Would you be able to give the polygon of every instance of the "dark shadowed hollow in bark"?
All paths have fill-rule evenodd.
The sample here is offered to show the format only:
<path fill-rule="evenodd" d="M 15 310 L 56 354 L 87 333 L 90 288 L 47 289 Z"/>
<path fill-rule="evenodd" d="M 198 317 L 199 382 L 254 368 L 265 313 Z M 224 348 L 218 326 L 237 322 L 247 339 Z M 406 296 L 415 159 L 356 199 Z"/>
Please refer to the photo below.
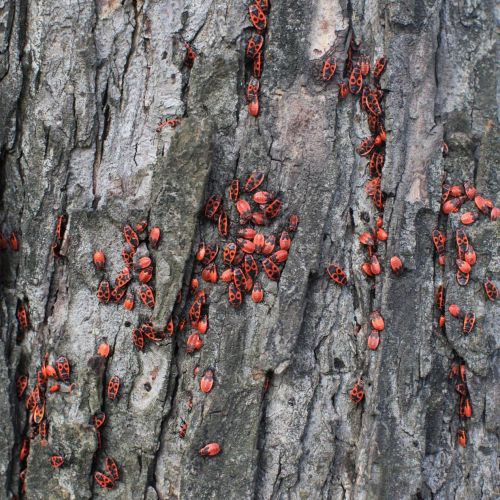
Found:
<path fill-rule="evenodd" d="M 500 284 L 498 212 L 499 172 L 498 80 L 495 1 L 489 0 L 272 0 L 267 14 L 265 0 L 257 0 L 265 17 L 259 87 L 246 94 L 255 64 L 244 55 L 254 30 L 249 15 L 250 0 L 0 0 L 0 347 L 0 499 L 377 499 L 491 499 L 499 497 L 499 303 L 488 299 L 484 283 Z M 263 300 L 236 280 L 251 276 L 242 260 L 243 277 L 235 271 L 237 261 L 254 248 L 243 240 L 231 266 L 224 249 L 243 227 L 277 237 L 275 250 L 255 252 Z M 344 99 L 338 86 L 368 62 L 372 65 L 357 96 L 355 80 Z M 257 191 L 269 191 L 284 203 L 278 215 L 251 200 Z M 123 270 L 123 246 L 143 272 L 130 265 L 130 284 L 115 288 L 115 277 Z M 240 199 L 250 201 L 253 218 L 227 194 L 232 180 L 240 179 Z M 377 220 L 389 236 L 364 246 L 358 236 L 377 228 Z M 216 193 L 223 198 L 213 221 L 205 216 L 205 202 Z M 334 262 L 345 271 L 347 284 L 336 284 L 324 270 Z M 249 193 L 243 188 L 251 172 L 265 173 L 263 185 Z M 131 311 L 113 301 L 126 288 L 136 296 Z M 97 300 L 97 288 L 109 279 L 113 296 L 107 305 Z M 146 280 L 151 266 L 154 309 L 141 302 L 150 300 L 138 278 Z M 126 246 L 122 227 L 130 223 L 141 241 Z M 288 253 L 276 254 L 283 229 L 292 237 Z M 385 329 L 373 333 L 370 315 L 375 310 L 383 316 Z M 378 173 L 367 167 L 375 151 L 386 154 Z M 96 249 L 107 255 L 104 270 L 97 270 L 91 260 Z M 203 457 L 198 450 L 210 443 L 220 444 L 220 454 Z M 221 209 L 228 215 L 229 236 L 218 234 Z M 218 283 L 207 260 L 216 242 Z M 437 228 L 447 240 L 437 253 L 431 233 Z M 162 230 L 157 249 L 146 236 L 153 226 Z M 374 62 L 386 55 L 386 70 L 376 79 Z M 250 117 L 247 96 L 260 104 L 259 117 Z M 114 401 L 107 385 L 114 375 L 121 383 Z M 351 389 L 361 381 L 365 396 L 356 404 Z M 471 333 L 464 333 L 464 314 L 476 318 Z M 465 230 L 470 244 L 456 245 L 456 231 Z M 373 151 L 362 157 L 358 148 L 365 137 Z M 391 271 L 392 256 L 402 259 L 402 273 Z M 367 184 L 380 195 L 384 210 L 367 193 Z M 447 216 L 442 209 L 443 182 L 451 210 Z M 151 321 L 155 330 L 135 330 L 137 348 L 133 342 L 133 329 Z M 204 264 L 195 259 L 201 242 L 206 242 Z M 288 229 L 291 214 L 299 215 L 297 232 Z M 441 305 L 435 301 L 439 285 L 446 289 Z M 186 61 L 187 42 L 197 56 Z M 214 374 L 212 390 L 205 376 L 209 368 Z M 370 132 L 367 116 L 373 117 L 377 133 Z M 143 219 L 149 225 L 142 233 L 135 228 Z M 69 360 L 69 379 L 61 359 Z M 118 464 L 117 477 L 107 456 Z"/>

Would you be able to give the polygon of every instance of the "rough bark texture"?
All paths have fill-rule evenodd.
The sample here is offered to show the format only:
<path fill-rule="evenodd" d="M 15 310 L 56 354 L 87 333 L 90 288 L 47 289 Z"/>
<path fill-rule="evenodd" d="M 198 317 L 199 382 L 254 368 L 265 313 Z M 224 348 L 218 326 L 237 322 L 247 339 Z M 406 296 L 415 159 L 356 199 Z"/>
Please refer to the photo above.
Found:
<path fill-rule="evenodd" d="M 76 390 L 48 397 L 49 445 L 41 448 L 39 437 L 33 440 L 28 461 L 26 498 L 225 498 L 492 498 L 498 496 L 498 343 L 498 306 L 485 300 L 480 285 L 488 275 L 499 281 L 498 224 L 482 220 L 468 230 L 479 257 L 468 288 L 457 287 L 451 253 L 445 270 L 437 264 L 429 234 L 440 223 L 452 241 L 460 216 L 445 218 L 438 212 L 442 181 L 473 179 L 478 189 L 499 204 L 499 144 L 494 0 L 310 0 L 273 0 L 266 41 L 260 118 L 248 117 L 244 99 L 244 48 L 250 28 L 246 2 L 227 0 L 104 0 L 86 1 L 0 0 L 0 143 L 2 231 L 18 230 L 21 251 L 1 253 L 0 499 L 19 493 L 19 445 L 27 426 L 26 411 L 15 395 L 16 375 L 29 373 L 31 388 L 44 353 L 65 354 L 71 361 Z M 246 302 L 237 312 L 227 304 L 226 286 L 210 287 L 209 328 L 203 349 L 192 358 L 184 353 L 185 333 L 138 354 L 129 338 L 144 310 L 100 305 L 94 296 L 99 280 L 90 262 L 96 246 L 108 253 L 110 274 L 121 270 L 121 224 L 146 218 L 163 229 L 162 243 L 155 253 L 157 302 L 153 317 L 159 322 L 170 316 L 178 289 L 189 282 L 200 234 L 210 241 L 216 230 L 198 216 L 207 195 L 225 190 L 233 176 L 243 178 L 256 168 L 267 173 L 270 188 L 283 192 L 286 213 L 299 213 L 300 225 L 279 284 L 264 280 L 265 303 Z M 374 225 L 374 208 L 364 192 L 367 164 L 354 150 L 368 131 L 357 100 L 338 101 L 336 85 L 325 85 L 317 79 L 315 61 L 331 46 L 342 62 L 353 31 L 371 60 L 385 53 L 390 61 L 381 86 L 389 91 L 384 102 L 388 139 L 382 189 L 388 194 L 384 219 L 390 239 L 379 249 L 385 271 L 371 284 L 359 270 L 365 257 L 356 236 Z M 88 419 L 102 407 L 109 418 L 103 434 L 105 450 L 121 465 L 122 478 L 113 491 L 103 492 L 92 480 L 96 434 Z M 450 363 L 459 354 L 466 362 L 474 415 L 468 424 L 469 444 L 465 450 L 456 445 L 457 396 L 448 378 Z M 476 331 L 465 338 L 459 322 L 447 316 L 446 332 L 438 331 L 433 290 L 445 281 L 448 299 L 476 312 Z M 387 322 L 379 350 L 367 351 L 368 314 L 378 308 Z M 60 212 L 69 215 L 62 259 L 53 259 L 50 250 L 56 217 Z M 216 368 L 216 388 L 207 396 L 199 392 L 192 368 Z M 22 341 L 17 338 L 16 306 L 19 300 L 28 300 L 31 328 Z M 344 265 L 351 282 L 339 288 L 325 277 L 324 267 L 333 260 Z M 113 374 L 122 377 L 121 399 L 111 405 L 104 396 L 103 381 Z M 348 391 L 360 375 L 365 377 L 366 401 L 359 407 L 349 402 Z M 201 459 L 197 450 L 207 441 L 220 441 L 224 452 L 214 459 Z M 184 68 L 182 38 L 191 42 L 199 54 L 191 71 Z M 397 279 L 387 269 L 387 259 L 396 253 L 403 258 L 407 270 Z M 90 360 L 105 337 L 114 351 L 105 364 Z M 155 127 L 166 116 L 183 116 L 180 126 L 157 133 Z M 65 453 L 66 466 L 53 471 L 47 459 L 55 450 Z M 181 417 L 190 424 L 184 441 L 177 436 Z M 265 373 L 273 375 L 268 393 L 262 391 Z M 442 140 L 449 142 L 450 155 L 442 158 Z M 187 414 L 186 403 L 192 393 L 194 410 Z"/>

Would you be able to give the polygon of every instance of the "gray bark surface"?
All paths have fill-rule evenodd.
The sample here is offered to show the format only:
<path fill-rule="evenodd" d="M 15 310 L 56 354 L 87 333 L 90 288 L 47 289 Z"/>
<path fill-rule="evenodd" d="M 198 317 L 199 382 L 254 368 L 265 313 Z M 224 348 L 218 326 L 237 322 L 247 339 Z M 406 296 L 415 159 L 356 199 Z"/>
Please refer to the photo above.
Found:
<path fill-rule="evenodd" d="M 0 0 L 0 228 L 5 235 L 17 230 L 21 251 L 0 253 L 0 431 L 0 499 L 19 495 L 19 448 L 28 426 L 26 409 L 14 391 L 16 376 L 26 372 L 32 388 L 45 351 L 54 359 L 63 353 L 71 362 L 75 391 L 48 395 L 49 444 L 42 448 L 39 436 L 30 442 L 26 499 L 146 498 L 317 499 L 424 498 L 491 499 L 499 496 L 498 448 L 499 428 L 499 307 L 485 298 L 481 285 L 489 275 L 499 284 L 498 224 L 483 218 L 466 229 L 479 258 L 468 287 L 459 287 L 455 281 L 454 236 L 461 214 L 445 217 L 439 212 L 442 180 L 456 184 L 468 178 L 498 206 L 499 178 L 498 75 L 494 0 L 350 0 L 272 0 L 261 85 L 261 116 L 249 117 L 244 97 L 244 49 L 251 29 L 246 2 L 226 0 L 102 0 L 88 1 Z M 284 213 L 297 213 L 301 220 L 279 283 L 262 278 L 266 299 L 259 305 L 247 299 L 238 311 L 228 305 L 226 285 L 203 285 L 209 296 L 209 327 L 202 350 L 189 357 L 184 348 L 189 329 L 140 353 L 133 348 L 130 331 L 147 316 L 144 306 L 127 312 L 122 306 L 98 304 L 95 294 L 100 280 L 91 263 L 95 248 L 106 251 L 110 279 L 121 270 L 122 225 L 145 219 L 162 229 L 162 242 L 153 254 L 156 264 L 154 321 L 162 323 L 171 315 L 179 288 L 188 289 L 199 239 L 216 240 L 216 227 L 199 216 L 206 198 L 216 192 L 224 193 L 234 176 L 244 180 L 254 169 L 266 172 L 268 189 L 283 192 Z M 316 77 L 317 59 L 332 46 L 341 67 L 352 32 L 371 61 L 385 53 L 390 60 L 382 81 L 388 138 L 382 186 L 387 198 L 383 224 L 390 237 L 379 249 L 384 272 L 372 282 L 359 270 L 366 257 L 357 236 L 374 226 L 375 210 L 365 193 L 366 163 L 354 150 L 369 132 L 357 98 L 339 101 L 336 83 L 324 84 Z M 102 408 L 107 413 L 103 449 L 120 464 L 121 478 L 112 491 L 104 491 L 92 480 L 97 439 L 90 417 Z M 464 450 L 456 444 L 458 397 L 447 373 L 457 355 L 465 360 L 474 413 L 467 425 L 469 444 Z M 460 322 L 446 314 L 446 331 L 439 331 L 433 293 L 440 283 L 447 284 L 447 303 L 458 303 L 478 316 L 473 335 L 463 336 Z M 378 351 L 368 351 L 369 312 L 378 308 L 387 322 Z M 430 234 L 439 225 L 448 235 L 447 267 L 438 266 Z M 50 255 L 56 216 L 67 213 L 68 222 L 60 260 Z M 332 260 L 344 266 L 350 280 L 346 288 L 334 285 L 323 270 Z M 22 299 L 29 303 L 30 329 L 20 341 L 15 309 Z M 114 374 L 122 378 L 121 398 L 111 404 L 105 397 L 105 382 Z M 210 366 L 216 369 L 216 385 L 208 396 L 198 390 L 199 376 Z M 356 407 L 349 400 L 349 389 L 364 375 L 366 400 Z M 197 454 L 200 447 L 214 440 L 224 449 L 220 455 L 206 460 Z M 191 71 L 183 67 L 183 38 L 199 53 Z M 396 277 L 389 271 L 388 259 L 397 253 L 405 263 L 404 275 Z M 182 116 L 179 127 L 155 132 L 158 123 L 170 116 Z M 94 355 L 103 338 L 113 347 L 106 363 Z M 51 469 L 49 455 L 62 451 L 67 462 L 60 470 Z M 181 418 L 190 424 L 185 439 L 177 437 Z M 268 392 L 262 391 L 266 375 L 272 375 Z M 441 155 L 443 140 L 449 144 L 449 156 Z"/>

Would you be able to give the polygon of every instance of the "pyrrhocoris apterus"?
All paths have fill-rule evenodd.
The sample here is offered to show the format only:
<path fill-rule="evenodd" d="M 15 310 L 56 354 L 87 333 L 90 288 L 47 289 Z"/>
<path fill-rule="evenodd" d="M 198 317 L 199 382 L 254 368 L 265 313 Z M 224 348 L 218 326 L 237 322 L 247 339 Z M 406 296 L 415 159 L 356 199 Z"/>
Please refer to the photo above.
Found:
<path fill-rule="evenodd" d="M 108 399 L 112 400 L 111 401 L 115 400 L 118 394 L 120 388 L 121 382 L 120 378 L 117 376 L 112 376 L 109 381 L 108 384 L 107 389 L 107 393 Z"/>
<path fill-rule="evenodd" d="M 240 187 L 240 183 L 238 179 L 234 179 L 230 184 L 229 195 L 230 200 L 234 201 L 235 202 L 237 201 L 239 197 Z"/>
<path fill-rule="evenodd" d="M 367 345 L 370 350 L 377 350 L 378 347 L 380 343 L 380 334 L 378 330 L 372 330 L 367 339 Z"/>
<path fill-rule="evenodd" d="M 264 271 L 270 280 L 277 281 L 279 280 L 281 271 L 280 270 L 278 266 L 269 258 L 265 258 L 262 262 L 262 266 Z"/>
<path fill-rule="evenodd" d="M 100 250 L 98 250 L 94 252 L 93 257 L 93 261 L 94 265 L 97 270 L 103 270 L 106 262 L 106 258 L 105 253 Z"/>
<path fill-rule="evenodd" d="M 373 329 L 380 331 L 384 330 L 385 326 L 385 323 L 383 318 L 381 314 L 377 311 L 373 311 L 370 315 L 370 319 L 371 323 Z"/>
<path fill-rule="evenodd" d="M 119 480 L 119 470 L 115 460 L 112 458 L 108 456 L 105 460 L 105 468 L 106 470 L 113 480 L 115 482 Z"/>
<path fill-rule="evenodd" d="M 246 92 L 246 96 L 247 102 L 251 102 L 256 98 L 258 98 L 259 89 L 260 87 L 260 83 L 259 79 L 255 77 L 251 77 L 247 86 Z"/>
<path fill-rule="evenodd" d="M 219 194 L 213 194 L 207 201 L 205 205 L 204 212 L 206 218 L 210 219 L 214 219 L 222 203 L 222 196 Z"/>
<path fill-rule="evenodd" d="M 52 467 L 55 468 L 60 468 L 64 464 L 65 460 L 63 455 L 59 454 L 60 455 L 52 455 L 50 458 L 50 462 Z"/>
<path fill-rule="evenodd" d="M 324 60 L 322 68 L 321 75 L 323 81 L 330 81 L 333 77 L 336 71 L 337 65 L 336 59 L 333 57 L 328 57 Z"/>
<path fill-rule="evenodd" d="M 29 439 L 25 438 L 24 438 L 22 442 L 22 445 L 20 450 L 19 457 L 20 461 L 24 461 L 27 457 L 29 453 L 30 447 L 30 443 Z"/>
<path fill-rule="evenodd" d="M 199 334 L 200 333 L 192 333 L 188 338 L 186 344 L 186 352 L 191 355 L 194 351 L 199 350 L 201 349 L 203 345 L 203 341 Z"/>
<path fill-rule="evenodd" d="M 245 182 L 244 186 L 244 190 L 247 192 L 252 192 L 258 188 L 263 182 L 265 177 L 264 173 L 257 172 L 253 172 L 247 179 Z"/>
<path fill-rule="evenodd" d="M 384 165 L 385 161 L 385 154 L 377 152 L 372 152 L 369 165 L 369 175 L 373 178 L 377 177 L 381 177 L 382 173 L 382 169 Z"/>
<path fill-rule="evenodd" d="M 11 232 L 9 240 L 10 245 L 12 250 L 17 252 L 19 249 L 19 241 L 15 232 Z"/>
<path fill-rule="evenodd" d="M 334 263 L 332 263 L 326 269 L 329 276 L 334 282 L 342 286 L 348 285 L 347 284 L 347 276 L 345 272 L 341 267 Z"/>
<path fill-rule="evenodd" d="M 223 259 L 224 263 L 230 265 L 233 261 L 236 255 L 237 249 L 237 247 L 235 243 L 231 242 L 226 245 L 224 249 L 223 255 Z"/>
<path fill-rule="evenodd" d="M 202 265 L 206 266 L 215 260 L 219 250 L 219 246 L 215 243 L 207 243 L 209 244 L 205 244 L 205 251 L 203 259 L 201 261 Z"/>
<path fill-rule="evenodd" d="M 363 400 L 364 396 L 363 381 L 360 379 L 353 387 L 350 391 L 349 394 L 350 398 L 353 403 L 358 404 Z"/>
<path fill-rule="evenodd" d="M 231 305 L 236 308 L 240 307 L 242 303 L 242 294 L 241 290 L 233 283 L 229 283 L 228 294 L 228 299 Z"/>
<path fill-rule="evenodd" d="M 111 292 L 110 299 L 112 299 L 114 303 L 118 304 L 126 293 L 126 288 L 121 288 L 123 287 L 116 286 Z"/>
<path fill-rule="evenodd" d="M 473 329 L 476 319 L 475 314 L 470 311 L 465 314 L 463 325 L 463 333 L 467 335 L 471 333 Z"/>
<path fill-rule="evenodd" d="M 250 20 L 256 30 L 260 31 L 264 31 L 267 26 L 267 18 L 262 9 L 256 4 L 251 4 L 248 9 Z"/>
<path fill-rule="evenodd" d="M 132 332 L 132 340 L 134 345 L 137 349 L 141 351 L 144 349 L 145 345 L 144 335 L 143 334 L 141 328 L 134 328 Z"/>
<path fill-rule="evenodd" d="M 459 270 L 458 269 L 456 273 L 456 277 L 457 283 L 461 286 L 466 286 L 468 283 L 470 278 L 470 274 L 467 274 L 463 273 Z"/>
<path fill-rule="evenodd" d="M 70 365 L 68 359 L 64 356 L 59 356 L 56 361 L 55 363 L 57 371 L 57 373 L 60 379 L 66 383 L 70 381 Z"/>
<path fill-rule="evenodd" d="M 253 33 L 247 44 L 246 51 L 246 57 L 252 61 L 261 51 L 264 43 L 264 38 L 261 34 Z"/>
<path fill-rule="evenodd" d="M 229 232 L 229 219 L 226 212 L 222 209 L 219 216 L 218 221 L 218 231 L 221 237 L 225 238 L 228 236 Z"/>
<path fill-rule="evenodd" d="M 467 437 L 466 430 L 463 428 L 459 428 L 457 431 L 457 441 L 460 446 L 465 448 L 467 444 Z"/>
<path fill-rule="evenodd" d="M 437 309 L 444 312 L 445 302 L 445 289 L 444 285 L 440 284 L 437 290 L 435 298 Z"/>
<path fill-rule="evenodd" d="M 274 218 L 278 216 L 280 212 L 283 205 L 282 201 L 277 198 L 269 204 L 265 209 L 264 213 L 267 218 Z"/>
<path fill-rule="evenodd" d="M 352 71 L 349 77 L 349 89 L 352 95 L 357 95 L 361 91 L 363 84 L 363 77 L 360 70 L 359 66 L 355 66 Z"/>
<path fill-rule="evenodd" d="M 144 284 L 150 282 L 153 276 L 153 267 L 151 266 L 140 271 L 138 277 L 139 282 Z"/>
<path fill-rule="evenodd" d="M 199 452 L 200 455 L 205 457 L 210 456 L 214 456 L 218 455 L 221 451 L 221 446 L 217 443 L 209 443 L 200 449 Z"/>
<path fill-rule="evenodd" d="M 111 291 L 109 282 L 106 280 L 102 280 L 99 284 L 97 295 L 99 302 L 104 303 L 108 303 L 111 297 Z"/>
<path fill-rule="evenodd" d="M 211 369 L 207 369 L 204 374 L 200 382 L 200 390 L 203 392 L 208 394 L 212 389 L 214 384 L 214 371 Z"/>
<path fill-rule="evenodd" d="M 253 286 L 252 293 L 251 297 L 253 302 L 258 303 L 262 302 L 264 295 L 264 293 L 263 288 L 260 282 L 256 281 Z"/>
<path fill-rule="evenodd" d="M 499 296 L 499 290 L 491 279 L 492 278 L 487 278 L 487 280 L 484 284 L 485 293 L 490 301 L 495 301 Z"/>
<path fill-rule="evenodd" d="M 182 440 L 183 439 L 185 438 L 188 427 L 188 423 L 183 420 L 181 420 L 181 425 L 179 429 L 179 436 Z"/>
<path fill-rule="evenodd" d="M 262 52 L 259 52 L 255 57 L 253 61 L 253 76 L 256 78 L 261 78 L 262 74 L 263 64 L 263 56 Z"/>
<path fill-rule="evenodd" d="M 342 82 L 338 83 L 339 90 L 338 95 L 339 93 L 339 98 L 344 99 L 348 96 L 349 90 L 349 89 L 346 83 L 345 82 Z"/>
<path fill-rule="evenodd" d="M 375 144 L 373 137 L 368 137 L 362 140 L 362 141 L 356 150 L 359 155 L 362 156 L 368 156 L 374 148 Z"/>
<path fill-rule="evenodd" d="M 116 276 L 115 281 L 115 285 L 120 288 L 125 287 L 131 281 L 132 277 L 131 275 L 128 267 L 126 267 Z"/>
<path fill-rule="evenodd" d="M 297 231 L 299 220 L 298 216 L 296 214 L 292 214 L 289 219 L 289 223 L 288 230 L 293 233 Z"/>
<path fill-rule="evenodd" d="M 106 420 L 106 416 L 104 412 L 99 412 L 92 416 L 92 423 L 96 430 L 97 429 L 101 428 L 104 424 Z"/>
<path fill-rule="evenodd" d="M 252 255 L 246 254 L 244 258 L 244 271 L 247 276 L 249 276 L 255 280 L 258 274 L 258 265 L 255 259 Z"/>
<path fill-rule="evenodd" d="M 385 69 L 387 64 L 388 60 L 385 56 L 382 56 L 376 61 L 373 73 L 375 80 L 379 80 Z"/>
<path fill-rule="evenodd" d="M 28 377 L 25 375 L 20 375 L 16 380 L 16 390 L 18 398 L 21 399 L 27 387 L 28 383 Z"/>
<path fill-rule="evenodd" d="M 140 286 L 138 291 L 141 302 L 148 307 L 152 309 L 155 307 L 155 301 L 154 292 L 152 288 L 148 285 L 144 284 Z"/>
<path fill-rule="evenodd" d="M 130 225 L 124 225 L 123 228 L 123 233 L 125 241 L 136 249 L 139 245 L 139 239 L 136 232 L 133 229 Z"/>
<path fill-rule="evenodd" d="M 111 477 L 97 470 L 94 474 L 94 478 L 98 485 L 105 489 L 111 489 L 114 487 L 114 483 Z"/>
<path fill-rule="evenodd" d="M 136 250 L 135 249 L 132 245 L 127 244 L 122 250 L 121 254 L 124 262 L 127 267 L 132 267 L 133 265 L 133 258 L 135 254 Z"/>
<path fill-rule="evenodd" d="M 184 60 L 184 64 L 187 68 L 191 69 L 197 56 L 197 54 L 189 43 L 185 42 L 184 45 L 186 51 Z"/>
<path fill-rule="evenodd" d="M 161 232 L 160 228 L 155 226 L 156 227 L 151 228 L 150 232 L 149 233 L 149 241 L 151 245 L 152 248 L 155 249 L 157 248 L 161 237 Z"/>
<path fill-rule="evenodd" d="M 29 322 L 27 312 L 25 305 L 21 302 L 20 302 L 17 309 L 17 317 L 20 329 L 24 331 L 28 330 L 29 326 Z"/>

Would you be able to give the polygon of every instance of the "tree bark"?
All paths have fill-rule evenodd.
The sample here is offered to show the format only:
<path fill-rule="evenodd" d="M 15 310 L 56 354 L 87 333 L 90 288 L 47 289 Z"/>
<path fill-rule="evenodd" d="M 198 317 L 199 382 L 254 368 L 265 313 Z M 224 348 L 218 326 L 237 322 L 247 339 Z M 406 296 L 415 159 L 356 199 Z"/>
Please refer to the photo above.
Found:
<path fill-rule="evenodd" d="M 18 401 L 15 384 L 19 374 L 28 374 L 31 391 L 46 351 L 52 360 L 64 354 L 71 362 L 73 392 L 47 394 L 48 446 L 33 438 L 27 460 L 26 499 L 141 498 L 291 498 L 486 498 L 498 497 L 499 378 L 498 369 L 498 306 L 486 299 L 481 286 L 488 277 L 499 280 L 498 224 L 484 218 L 466 229 L 479 258 L 466 288 L 455 281 L 454 236 L 462 212 L 446 217 L 439 211 L 442 181 L 458 184 L 467 178 L 498 206 L 499 180 L 495 6 L 493 0 L 370 0 L 273 0 L 268 18 L 258 119 L 248 115 L 244 94 L 247 77 L 244 54 L 251 28 L 246 2 L 225 0 L 104 0 L 86 1 L 0 0 L 0 165 L 1 231 L 17 231 L 21 249 L 2 251 L 1 258 L 0 469 L 0 499 L 20 495 L 20 445 L 30 427 L 24 401 Z M 179 288 L 187 298 L 190 280 L 200 270 L 193 257 L 200 241 L 218 240 L 216 226 L 200 216 L 205 200 L 214 193 L 224 194 L 233 177 L 243 181 L 254 169 L 266 173 L 266 189 L 283 194 L 284 214 L 298 213 L 301 221 L 278 284 L 263 278 L 265 302 L 255 305 L 248 297 L 238 311 L 228 305 L 226 284 L 202 285 L 208 294 L 209 326 L 202 349 L 190 357 L 184 350 L 189 328 L 140 353 L 132 347 L 131 329 L 149 317 L 146 309 L 99 304 L 95 295 L 100 279 L 91 262 L 94 249 L 106 251 L 109 279 L 121 271 L 122 225 L 143 220 L 162 229 L 162 241 L 154 255 L 156 300 L 153 319 L 157 325 L 184 312 L 175 305 Z M 381 186 L 386 195 L 384 225 L 390 238 L 377 249 L 384 272 L 374 280 L 367 279 L 359 268 L 367 258 L 357 236 L 374 227 L 376 213 L 363 188 L 368 178 L 365 160 L 355 149 L 369 133 L 358 99 L 339 100 L 337 91 L 350 39 L 354 36 L 372 62 L 384 53 L 390 60 L 381 81 L 388 142 Z M 452 361 L 463 358 L 474 414 L 466 424 L 469 441 L 465 450 L 456 444 L 458 396 L 448 375 Z M 446 328 L 440 331 L 433 293 L 444 282 L 447 301 L 476 312 L 476 330 L 464 337 L 461 322 L 446 313 Z M 120 465 L 121 478 L 112 491 L 104 492 L 92 479 L 107 454 Z M 369 313 L 380 309 L 386 325 L 378 351 L 368 351 Z M 430 234 L 437 226 L 449 236 L 447 266 L 438 265 Z M 334 83 L 318 80 L 318 63 L 330 49 L 339 63 Z M 56 219 L 62 213 L 68 217 L 60 258 L 50 254 Z M 333 260 L 345 267 L 349 285 L 338 287 L 324 273 Z M 207 396 L 198 390 L 199 379 L 208 366 L 216 370 L 215 388 Z M 107 415 L 100 452 L 91 416 L 102 409 Z M 21 301 L 29 308 L 30 329 L 22 336 L 15 314 Z M 106 383 L 113 374 L 122 379 L 119 399 L 111 403 L 106 396 Z M 362 375 L 366 399 L 358 406 L 349 401 L 349 390 Z M 220 442 L 223 452 L 215 458 L 201 458 L 197 451 L 208 442 Z M 191 70 L 183 66 L 185 39 L 199 54 Z M 399 278 L 389 270 L 389 258 L 399 254 L 406 268 Z M 113 350 L 105 363 L 94 354 L 104 339 Z M 180 125 L 155 131 L 159 121 L 180 115 Z M 53 470 L 48 457 L 63 452 L 65 465 Z M 182 419 L 189 424 L 184 440 L 177 436 Z M 263 231 L 281 232 L 285 217 Z M 227 207 L 234 222 L 238 217 L 232 204 Z M 442 141 L 449 145 L 449 155 L 443 158 Z"/>

